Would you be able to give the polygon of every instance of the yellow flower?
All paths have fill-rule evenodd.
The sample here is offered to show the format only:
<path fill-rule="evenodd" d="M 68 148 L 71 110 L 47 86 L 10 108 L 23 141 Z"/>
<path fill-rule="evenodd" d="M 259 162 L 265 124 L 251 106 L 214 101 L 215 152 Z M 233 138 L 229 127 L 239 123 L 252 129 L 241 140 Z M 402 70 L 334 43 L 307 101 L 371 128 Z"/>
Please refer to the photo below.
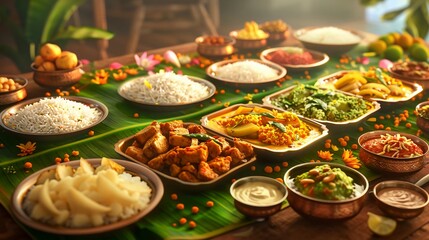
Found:
<path fill-rule="evenodd" d="M 127 73 L 123 72 L 120 68 L 117 73 L 113 73 L 113 76 L 116 81 L 121 81 L 126 79 L 127 77 Z"/>
<path fill-rule="evenodd" d="M 98 85 L 107 84 L 108 76 L 109 78 L 109 73 L 107 72 L 103 69 L 100 70 L 95 72 L 95 78 L 90 81 Z"/>
<path fill-rule="evenodd" d="M 138 69 L 132 68 L 128 68 L 130 69 L 125 69 L 125 72 L 130 75 L 137 75 L 138 73 Z"/>
<path fill-rule="evenodd" d="M 33 143 L 29 141 L 25 144 L 21 144 L 15 146 L 18 147 L 20 150 L 22 152 L 16 155 L 20 156 L 25 156 L 30 155 L 35 151 L 36 147 L 36 142 Z"/>
<path fill-rule="evenodd" d="M 323 160 L 327 161 L 331 161 L 332 159 L 333 154 L 328 151 L 323 151 L 321 150 L 317 152 L 318 156 Z"/>
<path fill-rule="evenodd" d="M 342 156 L 342 158 L 345 164 L 350 167 L 352 168 L 359 169 L 361 165 L 360 160 L 353 156 L 353 152 L 350 150 L 346 150 L 344 149 Z"/>

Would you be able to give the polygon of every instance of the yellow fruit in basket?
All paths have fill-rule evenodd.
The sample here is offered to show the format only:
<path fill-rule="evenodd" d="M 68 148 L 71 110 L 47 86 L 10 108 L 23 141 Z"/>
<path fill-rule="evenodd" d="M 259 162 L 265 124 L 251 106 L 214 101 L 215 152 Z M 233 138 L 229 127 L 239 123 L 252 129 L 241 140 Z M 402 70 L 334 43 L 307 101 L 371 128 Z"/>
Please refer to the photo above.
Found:
<path fill-rule="evenodd" d="M 411 35 L 407 33 L 402 33 L 400 37 L 397 44 L 398 45 L 405 49 L 406 49 L 412 46 L 414 39 L 412 35 L 411 37 Z"/>
<path fill-rule="evenodd" d="M 42 65 L 43 61 L 44 62 L 43 58 L 39 55 L 37 55 L 34 60 L 34 64 L 36 68 L 37 68 Z"/>
<path fill-rule="evenodd" d="M 42 71 L 51 72 L 56 70 L 55 64 L 52 62 L 48 61 L 44 61 L 41 65 L 37 67 L 37 68 L 38 71 Z"/>
<path fill-rule="evenodd" d="M 402 59 L 403 55 L 403 50 L 401 46 L 397 45 L 390 45 L 392 46 L 388 46 L 384 52 L 384 58 L 385 58 L 392 61 L 396 61 Z"/>
<path fill-rule="evenodd" d="M 382 216 L 369 212 L 368 213 L 368 221 L 367 221 L 369 229 L 373 232 L 380 236 L 387 236 L 393 233 L 397 226 L 397 222 L 393 219 Z"/>
<path fill-rule="evenodd" d="M 386 35 L 380 36 L 379 39 L 380 40 L 384 41 L 387 45 L 391 45 L 395 43 L 395 39 L 392 35 L 388 34 Z"/>
<path fill-rule="evenodd" d="M 419 43 L 416 43 L 410 48 L 409 57 L 417 61 L 427 61 L 427 60 L 429 56 L 429 50 L 426 46 Z"/>
<path fill-rule="evenodd" d="M 375 52 L 378 55 L 380 55 L 386 50 L 387 46 L 386 42 L 382 40 L 377 40 L 371 43 L 370 42 L 369 48 L 368 46 L 369 51 Z"/>
<path fill-rule="evenodd" d="M 394 43 L 392 44 L 397 44 L 399 39 L 401 35 L 400 33 L 396 32 L 392 32 L 388 34 L 391 35 L 394 39 Z"/>
<path fill-rule="evenodd" d="M 263 30 L 259 29 L 259 25 L 255 22 L 253 21 L 249 21 L 251 22 L 246 22 L 244 26 L 244 29 L 239 30 L 237 34 L 237 38 L 244 39 L 257 39 L 266 38 L 268 35 Z"/>
<path fill-rule="evenodd" d="M 61 53 L 61 49 L 58 45 L 50 43 L 45 43 L 40 49 L 39 53 L 44 60 L 49 61 L 53 61 L 58 57 L 59 57 Z"/>
<path fill-rule="evenodd" d="M 414 37 L 413 43 L 414 42 L 415 43 L 419 43 L 425 45 L 426 43 L 424 39 L 420 37 Z"/>
<path fill-rule="evenodd" d="M 58 69 L 71 69 L 76 67 L 78 63 L 78 60 L 76 54 L 72 52 L 68 51 L 62 51 L 60 55 L 55 61 L 55 64 Z"/>

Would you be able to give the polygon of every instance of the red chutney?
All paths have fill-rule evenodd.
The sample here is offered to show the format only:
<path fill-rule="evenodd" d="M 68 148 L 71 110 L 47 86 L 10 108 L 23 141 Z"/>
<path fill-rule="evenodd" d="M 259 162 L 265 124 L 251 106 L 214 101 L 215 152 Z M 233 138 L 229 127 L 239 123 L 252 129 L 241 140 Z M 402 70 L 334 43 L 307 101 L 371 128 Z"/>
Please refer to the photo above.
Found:
<path fill-rule="evenodd" d="M 280 64 L 298 65 L 302 65 L 311 64 L 315 62 L 312 55 L 308 52 L 305 51 L 301 53 L 290 53 L 286 51 L 281 50 L 277 50 L 269 54 L 266 58 L 271 61 Z"/>
<path fill-rule="evenodd" d="M 384 135 L 380 135 L 380 138 L 371 139 L 363 143 L 361 146 L 367 150 L 380 155 L 397 158 L 406 158 L 419 156 L 423 155 L 423 150 L 416 144 L 412 140 L 398 134 L 393 135 L 388 134 Z"/>

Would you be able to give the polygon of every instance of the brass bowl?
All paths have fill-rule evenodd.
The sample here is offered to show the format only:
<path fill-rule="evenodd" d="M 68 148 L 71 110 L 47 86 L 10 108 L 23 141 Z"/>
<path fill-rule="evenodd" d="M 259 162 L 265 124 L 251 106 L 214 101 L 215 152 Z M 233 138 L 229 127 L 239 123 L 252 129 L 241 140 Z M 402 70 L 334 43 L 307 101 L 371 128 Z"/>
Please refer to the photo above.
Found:
<path fill-rule="evenodd" d="M 373 131 L 362 134 L 358 139 L 358 143 L 360 147 L 359 154 L 359 158 L 367 167 L 378 171 L 392 173 L 408 173 L 417 171 L 421 169 L 425 165 L 424 157 L 428 152 L 429 148 L 428 144 L 423 140 L 416 136 L 410 134 L 384 130 L 379 130 L 377 131 Z M 399 134 L 408 138 L 412 140 L 416 144 L 423 150 L 423 154 L 421 156 L 417 156 L 405 158 L 387 157 L 389 156 L 380 155 L 366 149 L 362 145 L 363 143 L 371 139 L 378 138 L 382 135 L 386 134 L 394 135 Z"/>
<path fill-rule="evenodd" d="M 267 39 L 269 38 L 269 34 L 266 34 L 266 36 L 262 38 L 254 39 L 246 39 L 238 38 L 238 31 L 231 31 L 229 35 L 233 38 L 234 38 L 236 42 L 235 45 L 236 48 L 244 50 L 259 50 L 267 46 Z"/>
<path fill-rule="evenodd" d="M 8 77 L 6 78 L 12 79 L 23 87 L 10 91 L 4 92 L 0 92 L 0 105 L 6 105 L 18 102 L 26 98 L 27 96 L 26 85 L 27 87 L 28 81 L 26 78 L 16 77 Z"/>
<path fill-rule="evenodd" d="M 359 37 L 359 41 L 352 42 L 348 43 L 337 43 L 339 44 L 331 43 L 322 43 L 304 40 L 302 38 L 303 35 L 309 31 L 312 30 L 319 28 L 320 27 L 307 27 L 294 31 L 293 36 L 303 44 L 305 48 L 321 52 L 326 53 L 330 56 L 339 56 L 346 53 L 351 50 L 361 42 L 362 38 L 362 37 L 358 32 L 346 30 L 355 35 Z"/>
<path fill-rule="evenodd" d="M 272 178 L 263 176 L 249 176 L 237 180 L 231 185 L 230 189 L 230 193 L 234 200 L 234 204 L 236 209 L 243 214 L 249 217 L 254 218 L 265 218 L 270 216 L 281 210 L 282 204 L 285 200 L 288 194 L 288 192 L 284 184 Z M 279 194 L 277 199 L 268 203 L 259 202 L 263 199 L 258 198 L 259 201 L 248 201 L 242 198 L 240 198 L 240 194 L 237 193 L 237 189 L 244 186 L 246 184 L 253 184 L 254 182 L 255 186 L 261 186 L 261 184 L 267 184 L 268 186 L 272 186 L 275 191 Z M 251 193 L 255 193 L 256 188 L 248 191 Z"/>
<path fill-rule="evenodd" d="M 220 37 L 224 39 L 224 43 L 219 43 L 213 44 L 205 42 L 205 39 L 213 36 L 200 36 L 195 39 L 195 41 L 197 44 L 197 52 L 202 56 L 209 58 L 213 58 L 215 59 L 227 57 L 231 55 L 235 52 L 234 46 L 236 42 L 234 38 L 227 36 L 214 36 L 216 37 Z"/>
<path fill-rule="evenodd" d="M 381 182 L 374 186 L 373 192 L 375 197 L 377 206 L 385 213 L 390 216 L 398 220 L 403 220 L 412 218 L 416 217 L 422 213 L 429 202 L 429 195 L 425 190 L 418 186 L 409 182 L 392 180 L 393 181 L 385 181 Z M 423 199 L 423 203 L 417 204 L 410 204 L 407 206 L 401 206 L 393 204 L 391 202 L 384 200 L 386 199 L 380 196 L 382 192 L 389 188 L 397 190 L 399 189 L 404 190 L 413 194 L 419 196 Z M 405 195 L 401 195 L 401 199 L 402 197 Z"/>
<path fill-rule="evenodd" d="M 284 181 L 289 192 L 287 199 L 292 209 L 302 216 L 308 218 L 316 220 L 323 220 L 336 221 L 349 219 L 357 215 L 361 210 L 366 200 L 366 194 L 369 188 L 369 183 L 365 176 L 359 172 L 346 166 L 338 164 L 323 162 L 317 163 L 305 163 L 294 166 L 287 171 L 284 176 Z M 346 173 L 347 176 L 353 178 L 356 187 L 361 186 L 355 190 L 355 196 L 345 200 L 325 200 L 307 196 L 298 191 L 294 186 L 293 180 L 300 174 L 307 172 L 317 166 L 327 164 L 332 168 L 339 168 Z"/>
<path fill-rule="evenodd" d="M 427 133 L 429 133 L 429 119 L 420 115 L 420 111 L 421 112 L 423 107 L 429 105 L 429 101 L 425 101 L 418 104 L 415 109 L 417 114 L 416 115 L 416 123 L 419 129 Z M 429 111 L 429 108 L 428 110 L 425 111 Z M 429 114 L 428 115 L 429 117 Z"/>
<path fill-rule="evenodd" d="M 33 76 L 33 80 L 39 85 L 43 87 L 50 88 L 56 88 L 69 87 L 79 82 L 81 78 L 82 74 L 82 70 L 81 69 L 82 65 L 80 62 L 75 68 L 67 70 L 58 70 L 50 72 L 44 71 L 39 71 L 32 63 L 31 67 L 34 71 Z"/>

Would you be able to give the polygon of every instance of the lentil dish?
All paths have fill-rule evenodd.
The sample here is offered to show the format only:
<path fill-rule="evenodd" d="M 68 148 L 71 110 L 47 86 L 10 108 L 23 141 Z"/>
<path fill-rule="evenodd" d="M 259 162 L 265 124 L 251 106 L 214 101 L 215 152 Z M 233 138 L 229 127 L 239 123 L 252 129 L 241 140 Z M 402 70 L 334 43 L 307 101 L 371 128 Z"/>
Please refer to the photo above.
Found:
<path fill-rule="evenodd" d="M 284 146 L 291 146 L 295 143 L 307 138 L 311 135 L 311 128 L 298 117 L 295 113 L 289 112 L 280 112 L 275 109 L 271 110 L 259 107 L 247 107 L 241 106 L 238 108 L 229 114 L 230 115 L 214 119 L 215 123 L 222 127 L 229 136 L 256 140 L 260 143 L 265 145 Z"/>

